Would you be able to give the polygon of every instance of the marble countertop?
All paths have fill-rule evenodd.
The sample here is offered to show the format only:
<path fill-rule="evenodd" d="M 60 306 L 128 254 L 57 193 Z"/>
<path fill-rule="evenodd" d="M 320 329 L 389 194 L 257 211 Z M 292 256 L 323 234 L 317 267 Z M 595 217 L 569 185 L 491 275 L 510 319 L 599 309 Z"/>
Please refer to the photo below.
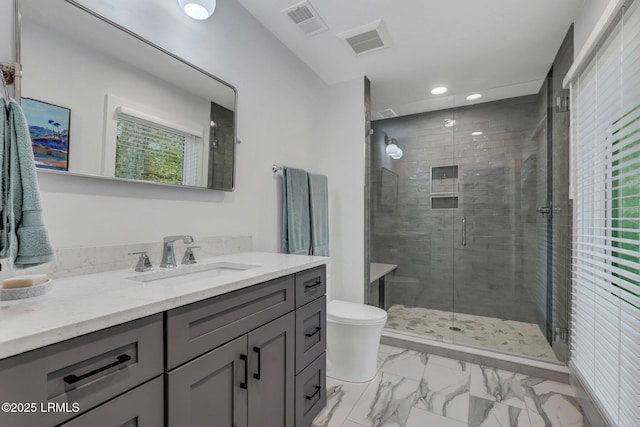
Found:
<path fill-rule="evenodd" d="M 241 271 L 235 271 L 217 276 L 201 273 L 172 277 L 145 283 L 131 280 L 132 276 L 152 274 L 162 270 L 158 268 L 151 273 L 136 273 L 131 269 L 95 274 L 56 279 L 50 292 L 42 296 L 24 300 L 0 302 L 0 360 L 21 353 L 191 303 L 328 263 L 329 258 L 323 257 L 255 252 L 247 252 L 214 257 L 200 260 L 194 266 L 180 266 L 175 269 L 187 269 L 220 262 L 248 264 L 256 267 Z"/>
<path fill-rule="evenodd" d="M 377 280 L 381 277 L 396 269 L 398 265 L 379 263 L 370 263 L 370 282 L 373 282 Z"/>

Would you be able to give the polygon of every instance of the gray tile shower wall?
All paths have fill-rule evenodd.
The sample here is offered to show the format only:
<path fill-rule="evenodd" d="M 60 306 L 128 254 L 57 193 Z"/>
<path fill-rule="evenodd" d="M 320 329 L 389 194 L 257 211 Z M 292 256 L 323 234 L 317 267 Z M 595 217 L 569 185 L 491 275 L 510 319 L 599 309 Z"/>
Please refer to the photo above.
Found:
<path fill-rule="evenodd" d="M 372 155 L 371 163 L 373 208 L 372 231 L 372 261 L 397 264 L 398 268 L 394 276 L 388 278 L 390 304 L 424 307 L 536 323 L 539 317 L 534 304 L 535 296 L 528 287 L 534 286 L 535 279 L 525 279 L 525 265 L 533 261 L 526 249 L 531 245 L 531 229 L 524 226 L 536 221 L 536 158 L 538 151 L 534 131 L 540 121 L 538 97 L 534 95 L 373 122 Z M 459 208 L 436 210 L 431 208 L 430 167 L 459 164 Z M 381 167 L 389 169 L 398 175 L 397 204 L 381 203 Z M 391 160 L 384 152 L 384 134 L 397 139 L 404 153 L 401 160 Z M 466 217 L 467 231 L 466 247 L 462 245 L 461 221 Z M 444 127 L 444 119 L 456 119 L 456 126 Z M 473 131 L 482 131 L 484 135 L 472 136 Z"/>

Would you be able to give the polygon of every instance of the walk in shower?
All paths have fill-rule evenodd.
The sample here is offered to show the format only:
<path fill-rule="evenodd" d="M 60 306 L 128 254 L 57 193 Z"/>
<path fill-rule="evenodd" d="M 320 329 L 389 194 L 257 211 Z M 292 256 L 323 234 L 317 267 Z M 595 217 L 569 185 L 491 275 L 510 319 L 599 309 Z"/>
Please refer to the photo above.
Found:
<path fill-rule="evenodd" d="M 562 363 L 567 361 L 570 268 L 569 135 L 568 93 L 562 89 L 562 78 L 572 60 L 572 39 L 570 31 L 547 78 L 536 94 L 473 104 L 387 119 L 373 120 L 368 159 L 369 217 L 368 249 L 370 263 L 397 266 L 384 279 L 383 288 L 376 279 L 367 288 L 367 302 L 374 305 L 383 304 L 388 313 L 387 329 L 407 335 Z M 386 150 L 393 142 L 402 150 L 402 158 L 392 158 Z"/>

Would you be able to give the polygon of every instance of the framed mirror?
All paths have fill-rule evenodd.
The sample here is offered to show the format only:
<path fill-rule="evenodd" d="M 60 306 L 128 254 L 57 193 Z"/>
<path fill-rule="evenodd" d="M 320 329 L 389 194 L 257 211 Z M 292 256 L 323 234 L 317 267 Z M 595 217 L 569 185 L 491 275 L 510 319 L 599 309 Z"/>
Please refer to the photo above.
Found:
<path fill-rule="evenodd" d="M 237 92 L 234 87 L 72 0 L 19 0 L 19 22 L 16 37 L 20 44 L 20 57 L 16 59 L 22 66 L 20 96 L 29 124 L 37 167 L 48 172 L 70 174 L 172 186 L 232 191 L 235 187 L 235 161 Z"/>

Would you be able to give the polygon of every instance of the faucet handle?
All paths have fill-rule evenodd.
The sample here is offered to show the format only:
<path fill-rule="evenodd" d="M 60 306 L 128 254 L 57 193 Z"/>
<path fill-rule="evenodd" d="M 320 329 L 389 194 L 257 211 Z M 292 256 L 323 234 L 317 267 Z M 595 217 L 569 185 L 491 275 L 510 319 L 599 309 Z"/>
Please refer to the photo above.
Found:
<path fill-rule="evenodd" d="M 190 246 L 186 248 L 185 253 L 181 262 L 183 264 L 187 265 L 191 264 L 195 264 L 197 262 L 194 255 L 193 250 L 194 249 L 200 248 L 200 246 Z"/>
<path fill-rule="evenodd" d="M 147 254 L 146 251 L 142 251 L 138 252 L 134 252 L 127 254 L 130 255 L 139 255 L 138 262 L 135 268 L 136 273 L 137 272 L 141 272 L 152 271 L 153 267 Z"/>

